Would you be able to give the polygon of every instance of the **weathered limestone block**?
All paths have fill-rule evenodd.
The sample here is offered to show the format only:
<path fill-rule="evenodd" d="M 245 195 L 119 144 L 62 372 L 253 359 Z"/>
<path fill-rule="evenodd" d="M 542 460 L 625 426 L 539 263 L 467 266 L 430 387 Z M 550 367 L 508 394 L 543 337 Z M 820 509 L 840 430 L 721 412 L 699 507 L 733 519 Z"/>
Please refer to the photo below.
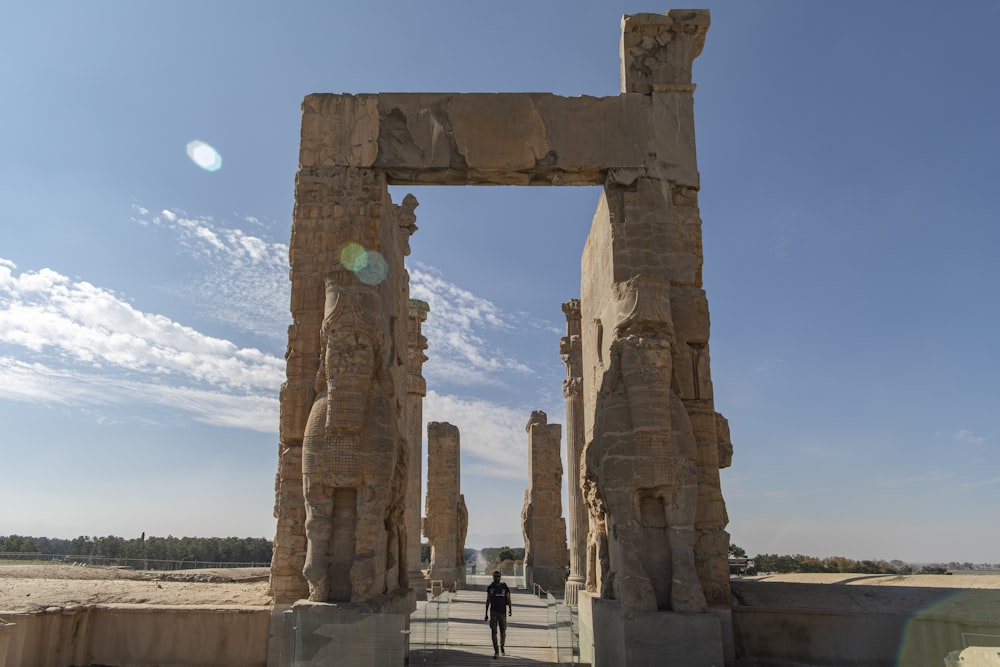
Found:
<path fill-rule="evenodd" d="M 708 10 L 672 10 L 662 15 L 651 14 L 625 15 L 622 20 L 622 36 L 620 49 L 622 92 L 636 92 L 647 94 L 654 92 L 676 92 L 679 86 L 689 86 L 693 91 L 691 66 L 695 58 L 701 53 L 710 22 Z"/>
<path fill-rule="evenodd" d="M 410 196 L 401 207 L 391 203 L 384 174 L 341 167 L 321 173 L 302 167 L 296 178 L 296 205 L 290 246 L 293 324 L 289 329 L 287 380 L 282 389 L 279 460 L 275 512 L 277 520 L 271 583 L 276 602 L 283 605 L 308 596 L 313 602 L 372 602 L 385 596 L 399 596 L 407 593 L 405 498 L 409 460 L 406 432 L 408 362 L 402 342 L 408 338 L 408 278 L 403 266 L 417 202 Z"/>
<path fill-rule="evenodd" d="M 561 494 L 563 469 L 560 455 L 561 425 L 547 423 L 547 415 L 541 411 L 534 411 L 527 424 L 529 464 L 529 483 L 522 512 L 522 530 L 525 541 L 525 574 L 528 585 L 536 584 L 549 591 L 562 590 L 565 585 L 569 557 L 566 541 L 566 524 L 562 515 Z"/>
<path fill-rule="evenodd" d="M 392 438 L 371 432 L 369 424 L 388 426 L 395 422 L 392 393 L 380 371 L 382 337 L 377 315 L 380 309 L 376 287 L 361 283 L 352 271 L 338 266 L 327 281 L 327 303 L 322 328 L 324 365 L 317 377 L 316 397 L 307 423 L 302 456 L 303 484 L 305 494 L 307 553 L 303 573 L 310 585 L 309 599 L 315 602 L 364 600 L 383 592 L 385 572 L 378 572 L 378 559 L 357 559 L 358 553 L 386 555 L 389 540 L 397 538 L 384 534 L 384 524 L 390 503 L 391 477 L 396 465 L 373 470 L 363 460 L 377 455 L 384 461 L 397 461 L 406 451 L 398 451 Z"/>
<path fill-rule="evenodd" d="M 458 427 L 445 422 L 429 422 L 427 426 L 428 448 L 428 465 L 426 503 L 423 531 L 431 546 L 431 562 L 428 574 L 429 580 L 441 580 L 447 590 L 464 581 L 464 542 L 468 518 L 463 497 L 460 493 L 460 436 Z"/>
<path fill-rule="evenodd" d="M 454 184 L 551 185 L 604 184 L 608 170 L 627 168 L 639 173 L 650 171 L 665 174 L 677 182 L 698 186 L 693 136 L 673 129 L 692 123 L 693 107 L 689 93 L 682 99 L 661 99 L 633 92 L 612 97 L 562 97 L 546 93 L 381 93 L 354 95 L 312 94 L 303 103 L 311 121 L 303 131 L 302 176 L 335 175 L 342 166 L 381 169 L 393 184 Z M 314 203 L 296 205 L 305 216 L 331 207 L 318 196 Z M 328 138 L 321 130 L 340 125 L 352 137 L 350 147 L 344 134 Z M 634 139 L 638 136 L 657 138 L 658 150 Z M 323 190 L 315 187 L 306 192 L 312 197 Z M 373 158 L 372 146 L 378 145 Z"/>

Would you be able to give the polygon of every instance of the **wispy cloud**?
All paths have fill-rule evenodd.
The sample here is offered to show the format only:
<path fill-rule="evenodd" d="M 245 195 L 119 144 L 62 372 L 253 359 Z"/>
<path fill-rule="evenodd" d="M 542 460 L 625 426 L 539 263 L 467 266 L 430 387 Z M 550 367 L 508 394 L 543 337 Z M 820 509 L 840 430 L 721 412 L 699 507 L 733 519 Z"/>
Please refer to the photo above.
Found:
<path fill-rule="evenodd" d="M 424 368 L 429 380 L 438 379 L 464 385 L 486 385 L 498 383 L 498 373 L 533 374 L 532 369 L 496 345 L 487 342 L 487 334 L 493 332 L 512 332 L 522 325 L 521 317 L 503 312 L 490 301 L 479 297 L 446 280 L 436 269 L 416 262 L 410 269 L 411 297 L 429 303 L 430 310 L 423 330 L 435 354 L 435 363 Z"/>
<path fill-rule="evenodd" d="M 268 241 L 227 224 L 221 224 L 206 216 L 189 216 L 178 210 L 165 209 L 156 214 L 135 204 L 132 222 L 145 226 L 162 228 L 175 235 L 179 248 L 203 267 L 203 273 L 192 276 L 186 283 L 178 287 L 179 291 L 189 297 L 200 316 L 232 326 L 240 330 L 274 341 L 284 340 L 289 322 L 290 284 L 288 280 L 288 244 Z M 260 222 L 255 217 L 244 217 L 239 221 L 260 227 Z"/>
<path fill-rule="evenodd" d="M 276 394 L 284 375 L 284 361 L 254 348 L 240 348 L 230 341 L 205 335 L 160 315 L 139 311 L 115 293 L 83 281 L 75 281 L 50 269 L 18 272 L 14 262 L 0 258 L 0 346 L 21 350 L 17 357 L 0 356 L 0 397 L 16 400 L 45 400 L 86 405 L 140 403 L 168 405 L 193 413 L 198 421 L 257 429 L 275 430 L 277 410 Z"/>
<path fill-rule="evenodd" d="M 423 408 L 424 417 L 428 422 L 437 421 L 452 423 L 459 428 L 463 471 L 523 480 L 527 477 L 527 436 L 525 429 L 530 414 L 522 410 L 497 405 L 488 401 L 464 399 L 428 391 Z"/>
<path fill-rule="evenodd" d="M 272 432 L 277 426 L 277 390 L 284 378 L 284 361 L 277 356 L 202 333 L 162 315 L 142 311 L 114 291 L 68 277 L 50 268 L 19 272 L 13 261 L 0 258 L 0 398 L 94 407 L 142 403 L 179 410 L 202 422 Z M 200 314 L 248 332 L 275 339 L 284 336 L 288 310 L 287 245 L 270 242 L 232 226 L 166 208 L 156 214 L 136 204 L 133 223 L 169 231 L 180 249 L 205 271 L 178 288 Z M 549 323 L 531 322 L 525 313 L 506 313 L 490 302 L 450 282 L 436 269 L 417 263 L 410 267 L 412 297 L 429 302 L 430 312 L 424 330 L 434 357 L 423 369 L 430 383 L 447 382 L 480 389 L 513 384 L 536 372 L 496 340 L 513 340 L 520 331 L 553 328 Z M 486 400 L 459 398 L 430 391 L 423 410 L 427 420 L 450 421 L 462 428 L 467 470 L 522 479 L 526 472 L 526 408 L 510 408 Z M 245 217 L 247 225 L 261 227 L 259 220 Z"/>
<path fill-rule="evenodd" d="M 987 436 L 982 436 L 968 430 L 960 429 L 952 435 L 952 439 L 959 442 L 962 442 L 974 445 L 978 445 L 982 444 L 987 440 Z"/>

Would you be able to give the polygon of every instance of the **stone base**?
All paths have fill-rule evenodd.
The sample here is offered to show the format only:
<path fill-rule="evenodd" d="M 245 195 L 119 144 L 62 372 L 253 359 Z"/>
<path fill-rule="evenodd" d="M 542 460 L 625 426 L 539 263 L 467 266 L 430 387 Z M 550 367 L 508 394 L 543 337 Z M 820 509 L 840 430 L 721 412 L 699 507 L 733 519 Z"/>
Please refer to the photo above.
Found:
<path fill-rule="evenodd" d="M 429 586 L 429 582 L 425 577 L 423 570 L 418 570 L 408 573 L 409 586 L 415 595 L 415 600 L 420 601 L 427 601 L 427 590 Z"/>
<path fill-rule="evenodd" d="M 270 637 L 278 646 L 269 647 L 269 667 L 319 667 L 333 664 L 356 665 L 406 665 L 409 659 L 409 631 L 410 611 L 414 605 L 412 590 L 406 594 L 390 595 L 368 603 L 317 603 L 304 600 L 297 601 L 283 612 L 280 635 Z M 278 657 L 277 665 L 271 661 Z"/>
<path fill-rule="evenodd" d="M 582 579 L 578 580 L 575 580 L 571 577 L 566 583 L 564 593 L 564 604 L 571 606 L 578 606 L 578 593 L 585 588 L 585 583 Z"/>
<path fill-rule="evenodd" d="M 722 667 L 725 663 L 722 629 L 718 616 L 712 613 L 688 614 L 665 611 L 647 612 L 625 612 L 617 601 L 602 599 L 582 590 L 579 594 L 580 642 L 581 663 L 589 659 L 594 667 L 660 667 L 664 665 L 697 665 L 701 667 Z"/>

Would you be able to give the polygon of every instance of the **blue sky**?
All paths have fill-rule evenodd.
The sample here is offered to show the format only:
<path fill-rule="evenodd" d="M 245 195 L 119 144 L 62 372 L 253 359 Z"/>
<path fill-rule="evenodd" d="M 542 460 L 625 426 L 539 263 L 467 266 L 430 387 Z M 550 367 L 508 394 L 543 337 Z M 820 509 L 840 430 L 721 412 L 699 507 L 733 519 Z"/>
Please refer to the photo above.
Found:
<path fill-rule="evenodd" d="M 549 0 L 495 5 L 468 2 L 292 3 L 20 3 L 4 8 L 0 36 L 0 534 L 273 536 L 273 481 L 277 460 L 277 413 L 288 313 L 287 260 L 302 97 L 313 92 L 532 91 L 605 96 L 618 94 L 620 15 L 671 8 L 643 3 Z M 1000 354 L 997 350 L 1000 233 L 994 199 L 1000 143 L 996 2 L 787 2 L 709 2 L 713 24 L 694 70 L 706 287 L 712 315 L 712 365 L 717 408 L 730 419 L 736 456 L 722 476 L 733 541 L 752 552 L 933 561 L 1000 562 L 996 509 L 1000 495 Z M 469 547 L 521 543 L 519 521 L 527 470 L 525 425 L 532 410 L 546 410 L 550 422 L 565 422 L 558 340 L 565 328 L 560 303 L 579 295 L 579 257 L 598 197 L 594 188 L 424 188 L 392 188 L 396 202 L 411 190 L 421 202 L 409 265 L 415 296 L 429 301 L 426 419 L 458 424 L 463 446 L 462 485 L 470 511 Z M 217 171 L 201 170 L 185 152 L 194 139 L 211 144 L 223 159 Z"/>

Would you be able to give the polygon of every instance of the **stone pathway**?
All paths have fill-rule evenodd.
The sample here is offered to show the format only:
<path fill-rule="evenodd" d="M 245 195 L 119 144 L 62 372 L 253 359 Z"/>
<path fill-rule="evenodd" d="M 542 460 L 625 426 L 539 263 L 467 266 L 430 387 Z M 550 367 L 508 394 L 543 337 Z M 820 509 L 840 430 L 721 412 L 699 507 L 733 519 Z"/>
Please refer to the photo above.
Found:
<path fill-rule="evenodd" d="M 410 665 L 436 665 L 440 667 L 502 665 L 506 667 L 559 664 L 550 645 L 546 601 L 528 593 L 512 591 L 513 616 L 508 617 L 506 654 L 494 661 L 489 624 L 484 620 L 485 592 L 463 590 L 451 595 L 450 605 L 440 604 L 441 616 L 447 608 L 447 618 L 435 619 L 434 602 L 420 604 L 411 618 Z"/>

